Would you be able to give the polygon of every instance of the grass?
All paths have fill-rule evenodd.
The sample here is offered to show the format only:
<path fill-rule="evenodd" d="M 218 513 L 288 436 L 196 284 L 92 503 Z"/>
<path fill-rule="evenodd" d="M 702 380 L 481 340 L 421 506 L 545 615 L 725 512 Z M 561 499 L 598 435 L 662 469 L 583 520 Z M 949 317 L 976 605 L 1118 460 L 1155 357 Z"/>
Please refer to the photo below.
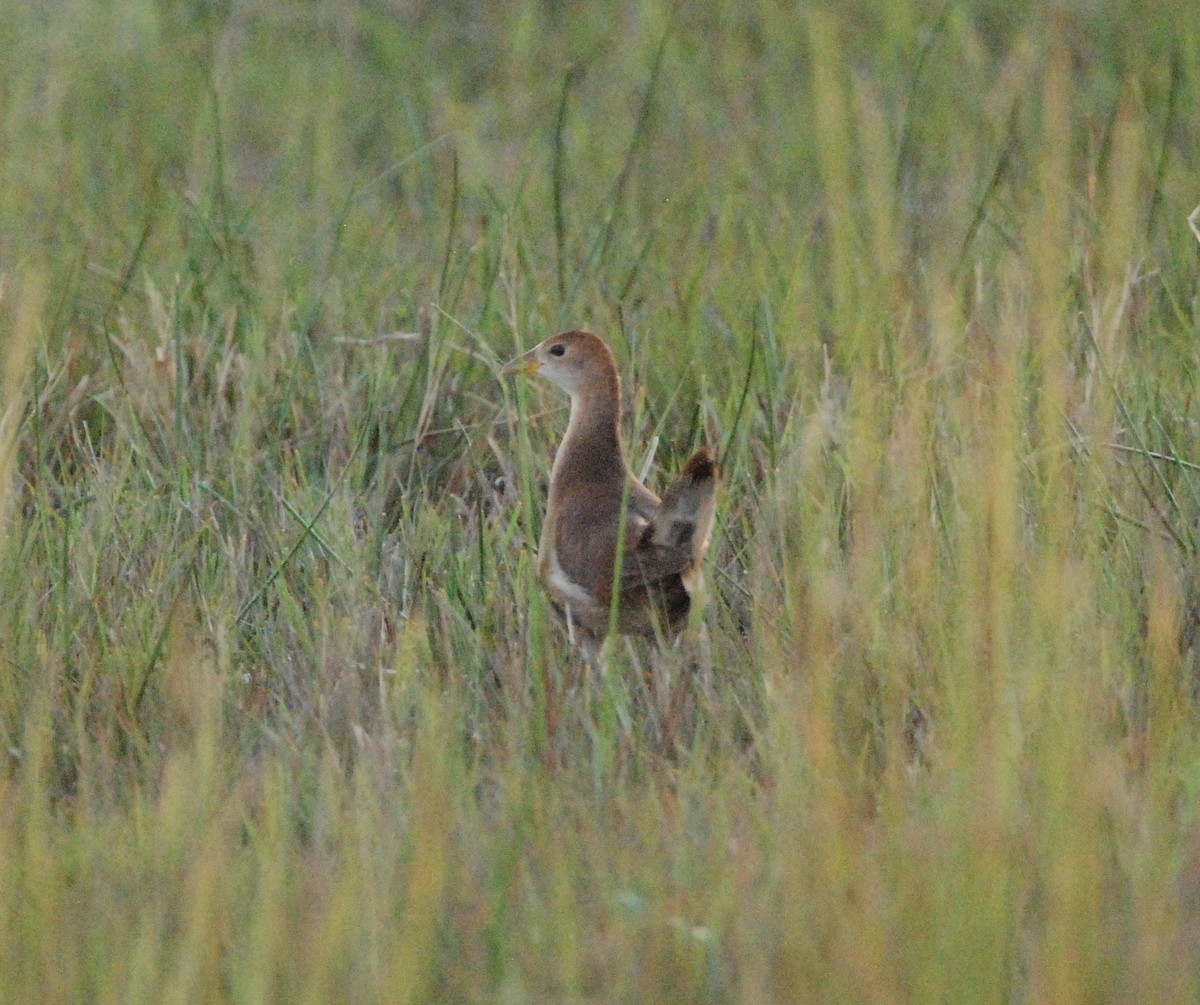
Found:
<path fill-rule="evenodd" d="M 1186 220 L 1199 199 L 1200 35 L 1187 4 L 818 3 L 814 5 L 522 4 L 92 4 L 69 0 L 0 23 L 0 332 L 0 1001 L 1146 1002 L 1200 997 L 1200 757 L 1195 656 L 1200 417 L 1196 400 L 1197 246 Z M 552 389 L 500 382 L 497 362 L 566 326 L 605 332 L 625 372 L 631 460 L 660 484 L 700 442 L 718 447 L 726 477 L 708 571 L 711 674 L 664 659 L 673 683 L 653 694 L 641 677 L 649 655 L 617 647 L 606 675 L 586 672 L 566 648 L 536 582 L 534 555 L 548 466 L 566 411 Z"/>

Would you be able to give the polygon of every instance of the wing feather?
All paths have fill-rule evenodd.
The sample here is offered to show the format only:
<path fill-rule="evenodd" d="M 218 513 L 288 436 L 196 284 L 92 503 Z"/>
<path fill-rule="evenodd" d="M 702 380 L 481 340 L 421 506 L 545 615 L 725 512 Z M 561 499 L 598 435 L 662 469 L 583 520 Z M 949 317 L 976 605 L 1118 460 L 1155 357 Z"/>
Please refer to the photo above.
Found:
<path fill-rule="evenodd" d="M 639 539 L 629 543 L 621 578 L 622 590 L 650 584 L 671 576 L 684 574 L 701 559 L 708 544 L 715 511 L 717 469 L 711 449 L 705 447 L 691 457 L 663 498 L 651 521 Z"/>

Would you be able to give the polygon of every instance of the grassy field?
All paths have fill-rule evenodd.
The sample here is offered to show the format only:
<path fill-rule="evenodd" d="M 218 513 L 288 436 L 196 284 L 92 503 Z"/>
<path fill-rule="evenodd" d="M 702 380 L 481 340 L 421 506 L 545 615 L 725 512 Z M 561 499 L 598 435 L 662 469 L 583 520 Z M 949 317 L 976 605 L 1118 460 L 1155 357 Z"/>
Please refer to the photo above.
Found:
<path fill-rule="evenodd" d="M 57 0 L 0 17 L 0 923 L 0 1002 L 741 1002 L 1136 1003 L 1200 1001 L 1200 589 L 1194 579 L 1200 536 L 1200 249 L 1185 220 L 1200 198 L 1200 26 L 1192 3 L 953 0 L 578 4 L 334 0 L 321 4 Z M 554 389 L 499 380 L 498 363 L 569 326 L 605 333 L 625 373 L 629 454 L 659 487 L 700 442 L 717 446 L 726 476 L 708 568 L 708 662 L 614 646 L 603 674 L 585 670 L 564 645 L 536 582 L 534 556 L 550 458 L 567 416 Z"/>

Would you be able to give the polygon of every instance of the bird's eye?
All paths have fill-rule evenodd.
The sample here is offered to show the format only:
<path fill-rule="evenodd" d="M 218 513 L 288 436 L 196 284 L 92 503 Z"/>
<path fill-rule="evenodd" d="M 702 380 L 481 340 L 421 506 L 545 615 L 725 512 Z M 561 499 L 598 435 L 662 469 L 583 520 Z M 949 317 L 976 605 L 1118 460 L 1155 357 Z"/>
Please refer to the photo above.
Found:
<path fill-rule="evenodd" d="M 552 356 L 561 357 L 566 353 L 566 345 L 559 343 L 550 347 L 549 352 Z"/>

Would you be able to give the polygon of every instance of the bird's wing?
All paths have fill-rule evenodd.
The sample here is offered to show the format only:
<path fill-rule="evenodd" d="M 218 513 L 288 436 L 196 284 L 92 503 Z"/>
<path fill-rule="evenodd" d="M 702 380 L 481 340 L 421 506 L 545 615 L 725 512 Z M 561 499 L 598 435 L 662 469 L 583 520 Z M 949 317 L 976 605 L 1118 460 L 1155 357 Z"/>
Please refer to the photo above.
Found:
<path fill-rule="evenodd" d="M 718 475 L 718 469 L 711 448 L 703 447 L 687 461 L 676 480 L 665 494 L 655 518 L 651 538 L 654 544 L 675 547 L 690 547 L 695 558 L 701 557 L 708 544 L 715 512 L 715 498 Z"/>
<path fill-rule="evenodd" d="M 708 544 L 715 512 L 715 496 L 718 471 L 711 448 L 704 447 L 690 458 L 662 500 L 640 537 L 627 542 L 627 550 L 621 575 L 622 589 L 627 589 L 686 572 L 702 558 Z"/>
<path fill-rule="evenodd" d="M 658 545 L 644 541 L 637 547 L 626 552 L 621 571 L 621 591 L 626 592 L 685 572 L 695 564 L 695 558 L 690 548 L 686 548 Z"/>

